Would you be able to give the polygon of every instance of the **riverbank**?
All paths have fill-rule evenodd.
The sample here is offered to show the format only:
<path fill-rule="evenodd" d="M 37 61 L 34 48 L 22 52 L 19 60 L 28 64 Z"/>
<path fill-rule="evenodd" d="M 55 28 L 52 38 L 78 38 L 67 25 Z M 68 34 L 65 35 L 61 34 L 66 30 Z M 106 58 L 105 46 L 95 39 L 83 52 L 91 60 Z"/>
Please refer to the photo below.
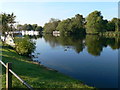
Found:
<path fill-rule="evenodd" d="M 120 37 L 120 31 L 110 31 L 106 32 L 102 32 L 98 34 L 101 36 L 107 37 L 111 38 Z"/>
<path fill-rule="evenodd" d="M 11 62 L 12 62 L 13 71 L 16 73 L 24 80 L 34 88 L 89 88 L 93 89 L 93 87 L 88 86 L 84 84 L 80 81 L 79 81 L 67 76 L 55 71 L 51 70 L 48 69 L 38 64 L 33 63 L 30 58 L 23 56 L 18 55 L 13 49 L 8 47 L 9 46 L 3 46 L 3 48 L 0 48 L 0 51 L 2 51 L 2 54 L 0 56 L 2 56 L 2 60 L 4 63 Z M 21 82 L 14 77 L 13 78 L 13 87 L 16 88 L 25 88 L 25 86 L 21 84 Z M 5 88 L 5 68 L 3 68 L 3 77 L 2 75 L 3 83 L 3 88 Z"/>

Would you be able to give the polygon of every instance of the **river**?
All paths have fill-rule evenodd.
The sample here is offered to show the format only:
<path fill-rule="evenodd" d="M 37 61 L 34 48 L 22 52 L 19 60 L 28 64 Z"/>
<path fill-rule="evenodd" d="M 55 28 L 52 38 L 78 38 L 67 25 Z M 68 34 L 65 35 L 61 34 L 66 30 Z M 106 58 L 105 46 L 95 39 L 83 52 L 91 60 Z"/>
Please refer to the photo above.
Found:
<path fill-rule="evenodd" d="M 35 53 L 40 53 L 38 56 L 38 60 L 44 65 L 47 67 L 54 69 L 69 76 L 82 81 L 86 84 L 99 88 L 117 88 L 118 86 L 118 51 L 120 47 L 120 38 L 111 38 L 101 37 L 94 35 L 81 36 L 79 37 L 65 36 L 55 37 L 51 35 L 45 35 L 47 36 L 42 36 L 44 37 L 34 39 L 34 40 L 36 43 L 36 48 Z"/>

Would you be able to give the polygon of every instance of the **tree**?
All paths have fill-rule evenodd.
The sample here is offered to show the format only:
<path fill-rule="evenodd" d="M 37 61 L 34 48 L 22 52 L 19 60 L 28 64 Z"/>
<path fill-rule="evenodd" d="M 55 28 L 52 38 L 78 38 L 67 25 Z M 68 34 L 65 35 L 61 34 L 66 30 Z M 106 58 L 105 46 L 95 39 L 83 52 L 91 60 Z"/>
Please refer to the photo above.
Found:
<path fill-rule="evenodd" d="M 115 31 L 115 23 L 114 23 L 110 21 L 107 23 L 107 31 Z"/>
<path fill-rule="evenodd" d="M 39 31 L 42 32 L 43 28 L 41 26 L 37 26 L 35 30 L 35 31 Z"/>
<path fill-rule="evenodd" d="M 117 29 L 115 30 L 120 31 L 120 18 L 118 18 Z"/>
<path fill-rule="evenodd" d="M 21 30 L 19 31 L 23 30 L 23 25 L 19 24 L 17 26 L 17 30 Z"/>
<path fill-rule="evenodd" d="M 37 24 L 33 24 L 32 26 L 34 31 L 35 29 L 36 31 L 36 29 L 38 25 Z"/>
<path fill-rule="evenodd" d="M 23 30 L 29 30 L 27 31 L 32 30 L 33 30 L 33 28 L 31 24 L 24 24 L 22 27 Z"/>
<path fill-rule="evenodd" d="M 70 24 L 71 20 L 72 19 L 68 19 L 61 21 L 58 25 L 56 29 L 60 31 L 60 33 L 66 34 L 70 33 L 72 29 L 71 29 L 70 25 L 71 27 L 71 22 Z"/>
<path fill-rule="evenodd" d="M 106 29 L 107 21 L 105 20 L 103 20 L 103 16 L 102 16 L 100 11 L 95 11 L 91 13 L 90 13 L 86 19 L 87 20 L 86 27 L 86 32 L 89 33 L 95 33 L 104 32 Z"/>
<path fill-rule="evenodd" d="M 113 18 L 110 22 L 112 25 L 111 29 L 113 26 L 114 30 L 115 31 L 120 31 L 119 26 L 120 28 L 120 19 L 118 18 Z"/>
<path fill-rule="evenodd" d="M 0 33 L 2 33 L 2 15 L 0 13 Z"/>
<path fill-rule="evenodd" d="M 15 43 L 15 48 L 17 52 L 21 55 L 26 55 L 27 56 L 31 54 L 33 52 L 34 52 L 35 47 L 35 43 L 30 39 L 27 37 L 23 37 L 25 38 L 18 38 L 20 39 L 16 38 Z"/>
<path fill-rule="evenodd" d="M 14 30 L 11 28 L 13 28 L 13 24 L 16 23 L 15 19 L 16 17 L 13 12 L 12 14 L 8 14 L 8 24 L 10 24 L 10 29 L 11 27 L 10 31 Z"/>
<path fill-rule="evenodd" d="M 26 24 L 22 25 L 18 24 L 17 27 L 18 30 L 31 30 L 38 31 L 42 31 L 43 28 L 40 26 L 39 26 L 36 24 L 30 25 L 32 24 Z"/>
<path fill-rule="evenodd" d="M 28 24 L 26 29 L 29 30 L 33 30 L 33 28 L 31 24 Z"/>
<path fill-rule="evenodd" d="M 120 19 L 118 18 L 113 18 L 112 20 L 107 23 L 107 31 L 120 31 Z"/>
<path fill-rule="evenodd" d="M 85 22 L 85 18 L 83 18 L 83 16 L 79 14 L 77 14 L 77 16 L 76 14 L 74 18 L 72 18 L 71 22 L 72 20 L 72 28 L 71 28 L 73 31 L 73 33 L 80 33 L 80 32 L 84 33 L 85 31 L 85 27 L 84 26 Z"/>
<path fill-rule="evenodd" d="M 76 15 L 74 15 L 76 16 L 70 19 L 71 18 L 69 18 L 60 22 L 57 28 L 57 31 L 58 29 L 61 33 L 68 34 L 74 34 L 78 33 L 76 34 L 82 33 L 82 35 L 84 31 L 85 33 L 85 29 L 84 26 L 85 20 L 82 15 L 78 14 Z"/>
<path fill-rule="evenodd" d="M 4 14 L 1 14 L 2 20 L 2 32 L 5 33 L 3 32 L 8 31 L 8 17 L 6 13 L 2 13 Z"/>
<path fill-rule="evenodd" d="M 51 33 L 55 30 L 56 30 L 57 27 L 60 21 L 60 20 L 52 18 L 51 18 L 49 22 L 45 24 L 44 28 L 44 32 L 47 33 Z"/>
<path fill-rule="evenodd" d="M 2 31 L 3 33 L 6 32 L 12 31 L 13 24 L 17 22 L 15 20 L 16 16 L 13 14 L 15 13 L 9 14 L 4 13 L 0 14 L 2 21 L 1 19 L 2 24 L 1 29 L 2 27 Z"/>

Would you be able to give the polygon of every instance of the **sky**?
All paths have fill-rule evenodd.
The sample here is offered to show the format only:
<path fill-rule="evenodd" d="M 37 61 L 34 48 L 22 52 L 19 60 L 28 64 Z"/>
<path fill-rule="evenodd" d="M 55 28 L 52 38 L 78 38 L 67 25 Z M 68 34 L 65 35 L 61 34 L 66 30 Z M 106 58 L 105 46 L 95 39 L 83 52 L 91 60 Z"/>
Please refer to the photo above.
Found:
<path fill-rule="evenodd" d="M 65 19 L 73 17 L 77 14 L 81 14 L 85 17 L 87 17 L 88 14 L 96 10 L 101 11 L 101 12 L 104 17 L 104 19 L 106 19 L 110 20 L 114 17 L 118 17 L 118 3 L 116 2 L 5 2 L 1 3 L 1 8 L 0 13 L 4 12 L 7 13 L 11 13 L 13 12 L 16 16 L 16 20 L 18 23 L 19 24 L 37 24 L 42 26 L 50 20 L 50 18 L 54 18 L 62 20 Z"/>

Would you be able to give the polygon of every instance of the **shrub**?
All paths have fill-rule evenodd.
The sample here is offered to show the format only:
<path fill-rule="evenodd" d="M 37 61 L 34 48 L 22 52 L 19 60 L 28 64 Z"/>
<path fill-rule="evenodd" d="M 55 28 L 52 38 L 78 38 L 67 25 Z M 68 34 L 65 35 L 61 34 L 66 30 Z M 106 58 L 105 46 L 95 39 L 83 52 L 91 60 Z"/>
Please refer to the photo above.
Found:
<path fill-rule="evenodd" d="M 15 48 L 17 52 L 21 55 L 29 56 L 32 52 L 34 52 L 35 47 L 35 43 L 30 39 L 27 37 L 23 38 L 16 38 L 15 41 Z"/>

